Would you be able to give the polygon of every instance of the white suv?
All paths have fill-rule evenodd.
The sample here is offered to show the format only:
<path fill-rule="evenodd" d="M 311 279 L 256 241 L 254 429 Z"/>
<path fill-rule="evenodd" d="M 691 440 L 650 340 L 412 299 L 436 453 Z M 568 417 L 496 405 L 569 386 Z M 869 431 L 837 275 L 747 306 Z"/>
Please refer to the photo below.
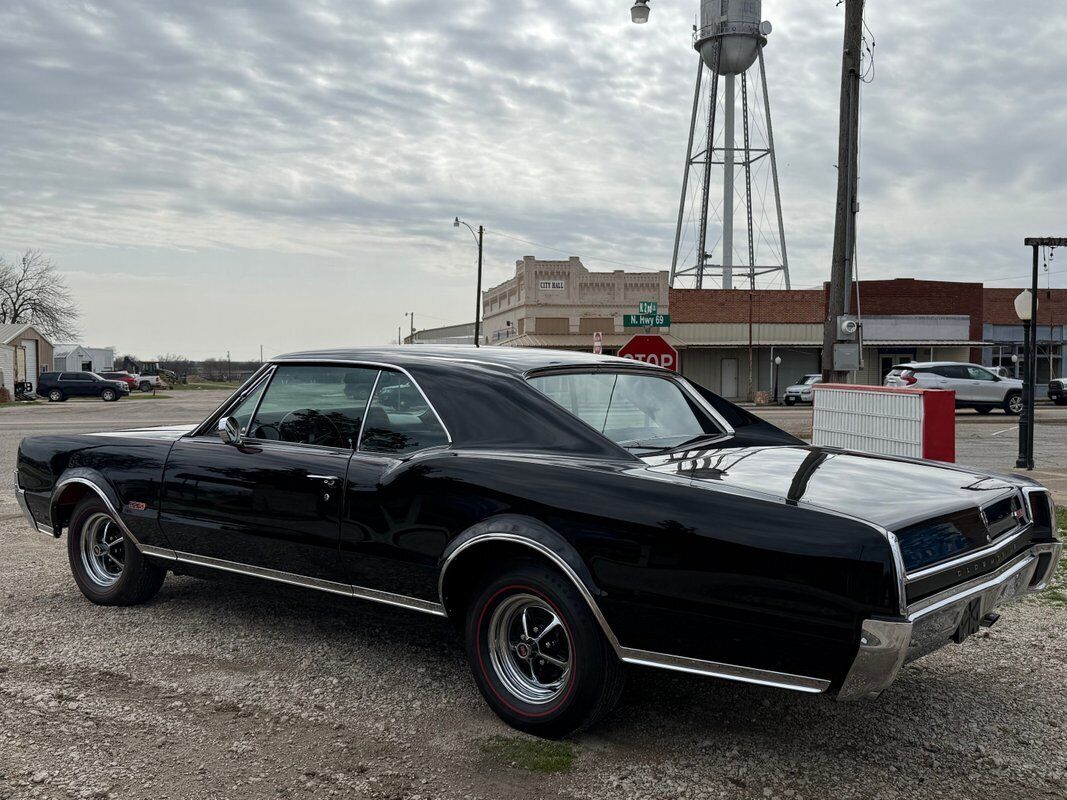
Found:
<path fill-rule="evenodd" d="M 1023 409 L 1022 393 L 1023 381 L 998 376 L 989 369 L 978 365 L 952 362 L 903 363 L 894 368 L 885 378 L 886 387 L 939 389 L 956 391 L 956 408 L 973 408 L 983 415 L 998 407 L 1011 415 L 1019 415 Z"/>

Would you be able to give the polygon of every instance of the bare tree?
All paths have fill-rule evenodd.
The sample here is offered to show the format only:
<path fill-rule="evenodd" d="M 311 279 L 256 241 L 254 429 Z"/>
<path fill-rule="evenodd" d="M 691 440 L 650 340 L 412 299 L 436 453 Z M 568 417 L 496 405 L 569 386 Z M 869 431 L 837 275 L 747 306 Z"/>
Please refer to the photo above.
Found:
<path fill-rule="evenodd" d="M 0 323 L 31 323 L 53 341 L 76 340 L 80 334 L 76 324 L 78 317 L 70 290 L 55 264 L 39 250 L 26 250 L 14 263 L 9 263 L 0 255 Z"/>

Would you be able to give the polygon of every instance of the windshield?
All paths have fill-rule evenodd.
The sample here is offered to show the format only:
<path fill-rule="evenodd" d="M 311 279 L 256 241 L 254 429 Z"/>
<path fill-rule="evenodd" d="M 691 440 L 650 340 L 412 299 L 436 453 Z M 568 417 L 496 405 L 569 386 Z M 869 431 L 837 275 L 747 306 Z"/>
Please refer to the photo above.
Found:
<path fill-rule="evenodd" d="M 702 408 L 698 406 L 675 380 L 654 375 L 614 373 L 567 373 L 531 377 L 529 383 L 614 442 L 628 448 L 648 450 L 670 449 L 696 439 L 720 435 L 724 432 Z"/>
<path fill-rule="evenodd" d="M 821 375 L 808 375 L 803 378 L 800 385 L 811 385 L 821 383 L 822 377 Z"/>

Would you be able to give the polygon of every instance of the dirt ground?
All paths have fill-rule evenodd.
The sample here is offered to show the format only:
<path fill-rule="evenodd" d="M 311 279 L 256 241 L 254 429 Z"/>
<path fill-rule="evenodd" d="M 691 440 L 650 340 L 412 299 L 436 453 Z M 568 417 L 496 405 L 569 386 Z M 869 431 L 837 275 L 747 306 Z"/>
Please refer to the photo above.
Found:
<path fill-rule="evenodd" d="M 132 609 L 97 608 L 82 599 L 69 575 L 65 545 L 28 530 L 9 491 L 0 498 L 0 798 L 522 798 L 1064 798 L 1067 794 L 1067 701 L 1062 667 L 1067 660 L 1067 609 L 1051 600 L 1034 600 L 1006 609 L 998 626 L 905 668 L 897 684 L 877 701 L 858 704 L 636 668 L 617 711 L 600 727 L 561 745 L 543 745 L 500 724 L 478 696 L 454 632 L 443 620 L 250 580 L 170 578 L 152 604 Z M 223 398 L 206 393 L 192 397 L 0 410 L 0 468 L 10 475 L 18 439 L 24 434 L 197 421 Z"/>

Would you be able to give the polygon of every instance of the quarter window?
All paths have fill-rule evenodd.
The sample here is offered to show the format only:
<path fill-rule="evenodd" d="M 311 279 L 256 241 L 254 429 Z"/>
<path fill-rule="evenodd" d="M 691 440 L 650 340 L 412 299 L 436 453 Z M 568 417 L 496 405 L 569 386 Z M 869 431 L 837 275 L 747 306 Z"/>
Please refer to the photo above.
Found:
<path fill-rule="evenodd" d="M 368 399 L 379 371 L 370 368 L 286 365 L 276 368 L 247 432 L 250 438 L 329 447 L 354 449 L 366 411 Z M 254 407 L 251 396 L 236 411 L 244 414 L 246 405 Z"/>
<path fill-rule="evenodd" d="M 382 371 L 368 409 L 359 450 L 367 452 L 394 455 L 402 455 L 426 448 L 448 444 L 448 437 L 430 406 L 418 388 L 406 374 L 389 371 Z"/>

